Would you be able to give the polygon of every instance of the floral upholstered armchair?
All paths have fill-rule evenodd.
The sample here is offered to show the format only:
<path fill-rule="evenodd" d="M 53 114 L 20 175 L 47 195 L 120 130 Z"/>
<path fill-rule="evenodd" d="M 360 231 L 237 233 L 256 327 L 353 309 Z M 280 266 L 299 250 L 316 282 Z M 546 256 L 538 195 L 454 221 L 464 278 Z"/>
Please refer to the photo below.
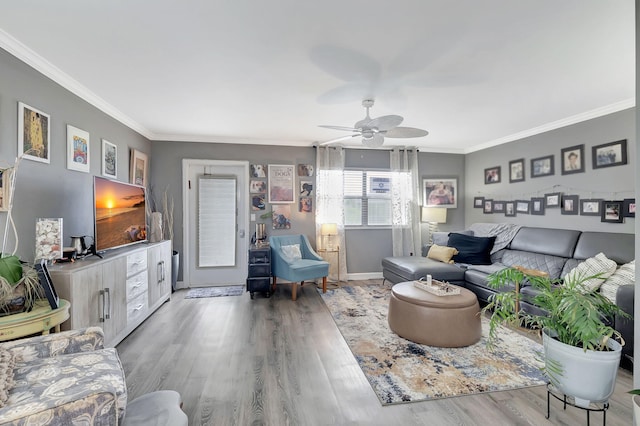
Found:
<path fill-rule="evenodd" d="M 123 421 L 127 397 L 124 371 L 114 348 L 103 349 L 104 336 L 101 328 L 93 327 L 87 329 L 77 330 L 0 343 L 0 425 L 23 425 L 27 424 L 52 425 L 86 424 L 97 425 L 117 425 Z"/>

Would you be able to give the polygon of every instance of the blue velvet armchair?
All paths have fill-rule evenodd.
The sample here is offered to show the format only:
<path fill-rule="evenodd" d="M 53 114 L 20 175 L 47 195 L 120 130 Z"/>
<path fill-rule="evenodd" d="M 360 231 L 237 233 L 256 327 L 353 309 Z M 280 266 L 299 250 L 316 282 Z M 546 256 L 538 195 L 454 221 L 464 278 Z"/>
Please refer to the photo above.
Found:
<path fill-rule="evenodd" d="M 273 281 L 273 285 L 275 288 L 277 276 L 292 283 L 292 300 L 296 301 L 296 290 L 298 281 L 302 286 L 305 280 L 309 280 L 318 278 L 322 278 L 322 287 L 323 293 L 326 292 L 327 277 L 329 272 L 329 263 L 323 260 L 315 251 L 311 246 L 308 239 L 305 235 L 289 235 L 285 236 L 270 236 L 270 240 Z"/>

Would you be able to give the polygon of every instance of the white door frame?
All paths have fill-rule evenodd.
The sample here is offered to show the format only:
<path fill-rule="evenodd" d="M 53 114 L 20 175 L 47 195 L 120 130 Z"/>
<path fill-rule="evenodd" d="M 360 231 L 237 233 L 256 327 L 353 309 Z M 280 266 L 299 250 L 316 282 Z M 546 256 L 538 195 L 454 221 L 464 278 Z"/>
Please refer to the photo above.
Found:
<path fill-rule="evenodd" d="M 187 288 L 190 284 L 190 269 L 186 260 L 196 253 L 191 253 L 191 243 L 189 233 L 189 225 L 188 221 L 191 215 L 191 207 L 189 203 L 189 197 L 186 191 L 189 191 L 189 168 L 193 166 L 239 166 L 244 168 L 245 177 L 249 176 L 249 161 L 244 161 L 192 159 L 182 159 L 182 181 L 183 195 L 182 199 L 183 209 L 183 250 L 184 254 L 183 261 L 183 279 L 181 288 Z M 238 259 L 238 265 L 247 264 L 247 253 L 250 236 L 249 228 L 250 224 L 249 218 L 248 203 L 246 212 L 238 211 L 238 221 L 239 229 L 244 231 L 244 238 L 238 238 L 238 233 L 236 233 L 236 238 L 239 245 L 244 242 L 247 247 L 239 252 L 245 254 Z M 249 190 L 249 179 L 247 177 L 244 193 L 248 198 Z"/>

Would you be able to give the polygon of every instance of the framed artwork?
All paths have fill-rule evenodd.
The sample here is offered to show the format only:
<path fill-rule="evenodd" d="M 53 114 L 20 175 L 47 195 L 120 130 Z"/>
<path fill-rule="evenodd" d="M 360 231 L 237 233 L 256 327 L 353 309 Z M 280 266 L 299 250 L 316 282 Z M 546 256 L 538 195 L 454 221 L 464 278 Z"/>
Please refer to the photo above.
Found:
<path fill-rule="evenodd" d="M 521 182 L 525 180 L 525 159 L 514 160 L 509 162 L 509 182 L 512 183 L 517 182 Z"/>
<path fill-rule="evenodd" d="M 423 206 L 429 207 L 457 208 L 457 178 L 428 178 L 423 180 Z"/>
<path fill-rule="evenodd" d="M 601 209 L 602 199 L 580 199 L 580 215 L 587 216 L 601 216 Z"/>
<path fill-rule="evenodd" d="M 564 175 L 576 173 L 581 173 L 585 171 L 584 162 L 584 144 L 566 148 L 561 150 L 561 174 Z"/>
<path fill-rule="evenodd" d="M 279 229 L 291 229 L 291 204 L 286 205 L 279 205 L 273 206 L 272 227 L 274 230 Z M 293 165 L 292 167 L 292 173 L 293 171 Z"/>
<path fill-rule="evenodd" d="M 530 201 L 528 200 L 517 200 L 515 201 L 516 207 L 516 212 L 518 213 L 522 213 L 529 214 L 530 212 Z"/>
<path fill-rule="evenodd" d="M 530 203 L 530 214 L 535 215 L 544 215 L 545 213 L 545 198 L 541 197 L 532 197 Z"/>
<path fill-rule="evenodd" d="M 35 260 L 54 260 L 61 259 L 63 255 L 63 218 L 39 218 L 36 220 L 35 237 Z"/>
<path fill-rule="evenodd" d="M 260 211 L 265 210 L 265 196 L 263 195 L 253 195 L 251 196 L 252 202 L 251 209 L 254 211 Z"/>
<path fill-rule="evenodd" d="M 625 217 L 635 217 L 636 206 L 635 202 L 635 198 L 631 199 L 624 199 L 623 201 L 623 205 L 622 216 Z"/>
<path fill-rule="evenodd" d="M 85 131 L 70 125 L 67 125 L 67 169 L 89 173 L 90 171 L 90 151 L 90 137 L 89 133 Z"/>
<path fill-rule="evenodd" d="M 487 168 L 484 171 L 484 183 L 487 184 L 497 183 L 501 182 L 501 169 L 500 165 L 495 167 Z"/>
<path fill-rule="evenodd" d="M 504 213 L 505 211 L 505 202 L 503 201 L 493 201 L 492 204 L 492 212 L 495 213 Z"/>
<path fill-rule="evenodd" d="M 114 144 L 102 138 L 102 175 L 113 179 L 117 178 L 117 146 Z"/>
<path fill-rule="evenodd" d="M 473 206 L 475 208 L 483 208 L 484 204 L 484 197 L 474 197 Z"/>
<path fill-rule="evenodd" d="M 313 182 L 311 181 L 301 181 L 299 182 L 300 188 L 299 195 L 301 196 L 305 196 L 310 197 L 313 193 Z"/>
<path fill-rule="evenodd" d="M 266 178 L 267 176 L 268 165 L 259 164 L 250 164 L 250 177 L 259 178 Z"/>
<path fill-rule="evenodd" d="M 34 266 L 34 270 L 35 269 L 38 275 L 39 282 L 43 289 L 46 297 L 50 305 L 51 309 L 59 309 L 59 298 L 57 293 L 53 285 L 53 282 L 50 276 L 47 265 L 47 259 L 42 259 L 39 264 L 37 262 Z"/>
<path fill-rule="evenodd" d="M 627 140 L 621 140 L 591 147 L 592 149 L 592 163 L 593 169 L 616 166 L 627 164 Z"/>
<path fill-rule="evenodd" d="M 148 159 L 147 155 L 135 149 L 131 150 L 130 171 L 130 183 L 142 186 L 146 186 L 147 181 Z"/>
<path fill-rule="evenodd" d="M 44 112 L 20 102 L 18 104 L 18 155 L 30 160 L 46 163 L 50 163 L 50 116 Z"/>
<path fill-rule="evenodd" d="M 493 212 L 492 207 L 493 209 L 493 200 L 489 199 L 486 199 L 484 200 L 483 213 L 488 214 L 492 213 Z"/>
<path fill-rule="evenodd" d="M 382 176 L 373 176 L 369 175 L 367 185 L 367 196 L 389 196 L 391 189 L 391 181 L 390 177 Z"/>
<path fill-rule="evenodd" d="M 514 201 L 508 201 L 506 202 L 505 203 L 505 216 L 510 217 L 516 216 L 515 203 Z"/>
<path fill-rule="evenodd" d="M 545 194 L 545 208 L 551 208 L 560 207 L 562 193 L 558 192 L 557 193 L 553 193 Z"/>
<path fill-rule="evenodd" d="M 309 164 L 298 164 L 297 169 L 297 173 L 299 177 L 309 177 L 313 176 L 314 172 L 314 168 L 313 165 Z"/>
<path fill-rule="evenodd" d="M 579 206 L 579 199 L 578 195 L 562 195 L 562 201 L 561 214 L 566 215 L 577 215 Z"/>
<path fill-rule="evenodd" d="M 623 203 L 622 201 L 603 201 L 602 204 L 601 218 L 601 222 L 618 223 L 623 223 L 623 217 L 622 213 Z"/>
<path fill-rule="evenodd" d="M 268 177 L 269 199 L 269 203 L 294 203 L 294 165 L 268 165 Z M 273 228 L 276 229 L 286 229 L 284 228 Z"/>
<path fill-rule="evenodd" d="M 554 156 L 552 155 L 536 158 L 531 160 L 531 177 L 533 178 L 554 175 Z"/>
<path fill-rule="evenodd" d="M 266 194 L 267 189 L 267 185 L 266 181 L 262 180 L 255 180 L 251 179 L 250 182 L 250 193 L 257 194 Z"/>
<path fill-rule="evenodd" d="M 307 213 L 311 213 L 312 211 L 312 198 L 310 197 L 300 197 L 299 202 L 299 212 Z"/>

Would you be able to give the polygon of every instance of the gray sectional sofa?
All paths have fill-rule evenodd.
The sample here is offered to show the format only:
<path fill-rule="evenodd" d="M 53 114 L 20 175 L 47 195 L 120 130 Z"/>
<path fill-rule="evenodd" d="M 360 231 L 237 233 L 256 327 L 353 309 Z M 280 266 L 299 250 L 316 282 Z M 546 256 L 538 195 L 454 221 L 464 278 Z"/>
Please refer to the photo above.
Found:
<path fill-rule="evenodd" d="M 551 278 L 561 278 L 581 262 L 601 252 L 620 265 L 634 260 L 635 234 L 630 234 L 595 232 L 583 232 L 574 230 L 528 227 L 520 227 L 507 246 L 491 254 L 491 265 L 448 264 L 425 257 L 388 257 L 382 260 L 383 274 L 385 280 L 395 283 L 420 279 L 429 274 L 435 279 L 442 280 L 468 288 L 475 293 L 481 302 L 486 302 L 495 291 L 487 286 L 487 278 L 489 274 L 505 267 L 518 265 L 548 272 Z M 633 354 L 634 335 L 633 330 L 633 320 L 615 318 L 615 327 L 622 335 L 626 343 L 623 349 L 622 365 L 629 368 Z M 633 314 L 634 285 L 619 286 L 615 302 L 628 313 Z M 520 290 L 523 296 L 521 304 L 523 311 L 532 313 L 537 312 L 538 308 L 526 300 L 533 297 L 532 289 L 525 286 Z M 427 253 L 429 246 L 424 248 L 423 256 Z"/>

